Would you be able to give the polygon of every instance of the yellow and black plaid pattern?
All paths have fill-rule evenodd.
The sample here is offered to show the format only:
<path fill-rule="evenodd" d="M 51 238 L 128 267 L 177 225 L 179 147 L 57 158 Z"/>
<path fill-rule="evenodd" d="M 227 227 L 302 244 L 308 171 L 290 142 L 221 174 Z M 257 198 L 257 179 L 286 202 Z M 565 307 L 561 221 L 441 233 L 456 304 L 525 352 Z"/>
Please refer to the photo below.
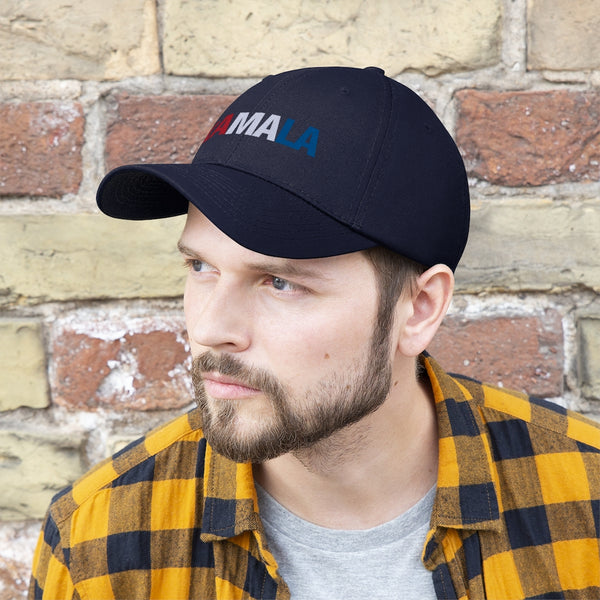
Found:
<path fill-rule="evenodd" d="M 429 356 L 422 357 L 431 382 L 437 406 L 440 440 L 438 490 L 422 559 L 431 571 L 438 599 L 486 598 L 500 600 L 524 598 L 600 598 L 600 429 L 597 424 L 553 405 L 445 374 Z M 268 599 L 290 598 L 288 588 L 278 575 L 276 562 L 265 546 L 250 465 L 236 464 L 213 452 L 203 439 L 198 411 L 192 411 L 144 437 L 100 465 L 54 499 L 50 507 L 35 554 L 30 597 L 51 599 L 72 598 L 98 599 L 133 598 Z"/>
<path fill-rule="evenodd" d="M 35 555 L 30 597 L 56 600 L 64 598 L 114 599 L 185 599 L 289 598 L 287 587 L 276 580 L 274 559 L 262 544 L 251 466 L 236 464 L 212 452 L 202 436 L 198 411 L 191 412 L 156 430 L 101 464 L 53 500 L 46 518 Z"/>
<path fill-rule="evenodd" d="M 541 599 L 600 599 L 600 428 L 598 424 L 553 404 L 489 386 L 461 377 L 450 377 L 428 356 L 424 360 L 432 384 L 437 408 L 440 450 L 438 489 L 423 560 L 432 571 L 438 598 Z"/>

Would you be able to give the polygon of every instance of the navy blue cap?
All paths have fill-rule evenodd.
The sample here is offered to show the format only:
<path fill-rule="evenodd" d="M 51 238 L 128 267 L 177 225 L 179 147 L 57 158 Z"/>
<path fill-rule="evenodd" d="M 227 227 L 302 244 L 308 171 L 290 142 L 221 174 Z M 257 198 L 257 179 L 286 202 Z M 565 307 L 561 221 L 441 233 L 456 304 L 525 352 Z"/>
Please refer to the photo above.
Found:
<path fill-rule="evenodd" d="M 223 232 L 244 247 L 263 254 L 287 258 L 315 258 L 342 254 L 382 245 L 426 266 L 443 263 L 454 270 L 466 245 L 469 226 L 469 191 L 464 165 L 454 141 L 430 107 L 409 88 L 385 76 L 379 68 L 314 67 L 269 76 L 240 96 L 225 110 L 203 142 L 191 164 L 147 164 L 122 166 L 106 174 L 97 192 L 98 207 L 109 216 L 127 219 L 153 219 L 185 214 L 190 201 Z"/>

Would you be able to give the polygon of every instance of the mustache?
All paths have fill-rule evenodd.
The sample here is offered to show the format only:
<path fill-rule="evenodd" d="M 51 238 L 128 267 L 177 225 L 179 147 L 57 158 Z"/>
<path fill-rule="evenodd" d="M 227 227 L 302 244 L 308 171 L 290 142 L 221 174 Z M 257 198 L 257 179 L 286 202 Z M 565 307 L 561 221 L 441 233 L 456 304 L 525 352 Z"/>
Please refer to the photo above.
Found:
<path fill-rule="evenodd" d="M 276 378 L 266 370 L 254 367 L 248 367 L 238 359 L 228 354 L 217 355 L 209 351 L 199 355 L 193 359 L 192 370 L 192 378 L 196 386 L 202 382 L 202 373 L 214 372 L 237 379 L 243 384 L 251 388 L 258 389 L 267 394 L 276 396 L 280 396 L 284 393 L 284 389 Z"/>

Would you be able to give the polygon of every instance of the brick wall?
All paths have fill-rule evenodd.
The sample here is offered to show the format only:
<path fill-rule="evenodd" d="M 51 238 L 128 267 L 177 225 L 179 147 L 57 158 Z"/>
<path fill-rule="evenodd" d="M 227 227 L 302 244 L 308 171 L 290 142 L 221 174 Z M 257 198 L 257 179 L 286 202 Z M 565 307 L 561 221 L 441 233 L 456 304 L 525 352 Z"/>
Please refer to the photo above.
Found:
<path fill-rule="evenodd" d="M 56 0 L 7 1 L 0 12 L 0 598 L 22 598 L 41 517 L 51 496 L 96 461 L 190 405 L 189 362 L 181 309 L 183 272 L 174 248 L 182 219 L 151 223 L 114 222 L 96 213 L 94 190 L 108 167 L 135 161 L 188 161 L 215 118 L 231 99 L 268 72 L 308 65 L 378 65 L 418 91 L 432 105 L 456 137 L 468 167 L 473 195 L 472 235 L 462 265 L 457 272 L 458 289 L 451 312 L 431 350 L 449 369 L 529 392 L 600 418 L 600 42 L 600 13 L 594 0 L 408 0 L 254 1 L 84 0 L 67 5 Z"/>

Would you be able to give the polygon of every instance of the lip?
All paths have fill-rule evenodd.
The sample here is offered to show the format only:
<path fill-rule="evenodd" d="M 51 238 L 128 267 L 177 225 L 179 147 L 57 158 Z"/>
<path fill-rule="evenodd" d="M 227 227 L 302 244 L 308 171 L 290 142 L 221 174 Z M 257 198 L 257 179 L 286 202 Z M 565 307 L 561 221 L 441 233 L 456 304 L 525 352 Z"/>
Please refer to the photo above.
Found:
<path fill-rule="evenodd" d="M 233 399 L 246 398 L 257 395 L 262 393 L 261 390 L 247 386 L 242 382 L 234 378 L 222 375 L 218 373 L 211 372 L 209 373 L 202 373 L 202 377 L 207 394 L 212 397 L 218 399 Z"/>

